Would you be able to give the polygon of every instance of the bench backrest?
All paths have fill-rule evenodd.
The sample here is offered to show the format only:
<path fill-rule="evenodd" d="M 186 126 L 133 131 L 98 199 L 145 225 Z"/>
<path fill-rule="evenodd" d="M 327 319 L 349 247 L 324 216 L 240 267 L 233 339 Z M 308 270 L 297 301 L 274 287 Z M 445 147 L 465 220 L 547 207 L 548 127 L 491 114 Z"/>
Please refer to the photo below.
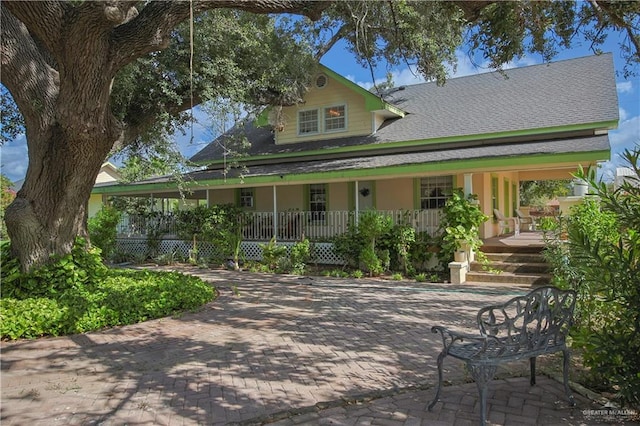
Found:
<path fill-rule="evenodd" d="M 481 309 L 477 315 L 478 326 L 481 334 L 494 336 L 507 345 L 526 346 L 527 349 L 542 349 L 547 346 L 563 345 L 572 323 L 576 300 L 576 292 L 572 290 L 563 290 L 550 286 L 537 288 L 526 295 L 516 297 L 503 304 L 490 306 Z"/>

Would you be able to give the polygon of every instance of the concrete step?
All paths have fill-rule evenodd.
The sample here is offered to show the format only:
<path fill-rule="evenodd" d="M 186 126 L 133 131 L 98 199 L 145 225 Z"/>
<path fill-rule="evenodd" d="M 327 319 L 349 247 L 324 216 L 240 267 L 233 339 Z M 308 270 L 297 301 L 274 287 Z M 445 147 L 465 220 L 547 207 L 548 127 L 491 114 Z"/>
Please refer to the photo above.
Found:
<path fill-rule="evenodd" d="M 466 276 L 466 282 L 476 282 L 502 284 L 510 284 L 532 286 L 540 286 L 549 284 L 551 280 L 551 274 L 530 274 L 507 272 L 496 273 L 471 271 Z"/>
<path fill-rule="evenodd" d="M 506 272 L 521 274 L 550 274 L 550 268 L 547 263 L 519 262 L 491 262 L 487 265 L 490 269 Z M 487 272 L 483 264 L 476 262 L 471 262 L 471 271 L 480 272 Z"/>
<path fill-rule="evenodd" d="M 543 255 L 538 253 L 485 253 L 485 257 L 491 262 L 510 263 L 545 263 Z"/>
<path fill-rule="evenodd" d="M 522 254 L 526 253 L 535 254 L 542 253 L 544 246 L 540 245 L 519 246 L 497 245 L 484 245 L 480 247 L 480 250 L 487 254 L 490 253 L 517 253 Z"/>

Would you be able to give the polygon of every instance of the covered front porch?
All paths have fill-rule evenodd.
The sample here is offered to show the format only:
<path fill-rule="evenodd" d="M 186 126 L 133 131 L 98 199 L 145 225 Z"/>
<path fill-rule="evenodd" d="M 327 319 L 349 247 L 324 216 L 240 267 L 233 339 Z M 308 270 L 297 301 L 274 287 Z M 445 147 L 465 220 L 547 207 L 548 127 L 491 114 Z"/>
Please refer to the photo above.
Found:
<path fill-rule="evenodd" d="M 354 225 L 358 223 L 359 217 L 367 211 L 310 211 L 290 210 L 275 212 L 245 212 L 237 218 L 241 224 L 243 241 L 249 241 L 266 242 L 274 238 L 278 241 L 285 242 L 299 241 L 305 238 L 313 242 L 325 242 L 347 231 L 350 224 Z M 148 232 L 149 226 L 161 229 L 163 239 L 178 239 L 175 215 L 169 212 L 151 217 L 144 215 L 124 215 L 117 227 L 118 238 L 145 238 Z M 437 236 L 440 220 L 439 210 L 400 210 L 375 210 L 375 213 L 390 218 L 393 225 L 400 224 L 410 225 L 418 233 L 426 232 L 429 236 Z"/>

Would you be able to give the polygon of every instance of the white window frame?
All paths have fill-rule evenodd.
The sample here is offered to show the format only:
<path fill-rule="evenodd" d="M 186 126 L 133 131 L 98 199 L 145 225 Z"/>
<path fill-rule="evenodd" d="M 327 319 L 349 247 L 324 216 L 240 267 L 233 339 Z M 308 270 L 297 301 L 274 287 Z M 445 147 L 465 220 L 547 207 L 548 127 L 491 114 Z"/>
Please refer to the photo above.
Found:
<path fill-rule="evenodd" d="M 309 201 L 310 221 L 317 223 L 324 223 L 326 217 L 328 206 L 328 191 L 327 184 L 309 184 L 308 190 L 309 192 Z"/>
<path fill-rule="evenodd" d="M 298 129 L 298 135 L 301 136 L 315 135 L 320 133 L 321 129 L 320 125 L 320 121 L 321 111 L 317 108 L 313 109 L 307 109 L 298 111 L 298 118 L 297 123 Z M 301 116 L 305 113 L 309 113 L 314 111 L 316 114 L 316 130 L 309 132 L 302 132 L 302 121 Z M 304 123 L 312 123 L 312 120 L 308 120 Z"/>
<path fill-rule="evenodd" d="M 425 210 L 432 209 L 439 209 L 443 208 L 445 203 L 451 196 L 454 186 L 454 180 L 453 175 L 442 175 L 438 176 L 421 177 L 420 181 L 420 208 Z"/>
<path fill-rule="evenodd" d="M 323 110 L 323 127 L 324 133 L 331 133 L 342 132 L 347 130 L 347 108 L 346 104 L 339 104 L 337 105 L 332 105 L 327 107 L 323 107 L 322 112 Z M 338 118 L 342 118 L 344 124 L 342 128 L 327 129 L 327 120 L 335 120 Z M 329 117 L 327 112 L 333 108 L 343 108 L 343 117 Z"/>
<path fill-rule="evenodd" d="M 239 199 L 240 197 L 240 207 L 242 208 L 251 209 L 255 208 L 254 201 L 255 203 L 255 188 L 240 188 Z M 244 205 L 244 200 L 249 200 L 249 205 Z M 243 191 L 246 191 L 247 194 L 243 194 Z"/>
<path fill-rule="evenodd" d="M 335 104 L 328 106 L 323 106 L 316 108 L 305 109 L 298 111 L 297 118 L 297 136 L 309 136 L 321 134 L 328 134 L 348 131 L 348 112 L 346 103 L 342 103 L 340 104 Z M 338 118 L 328 117 L 327 111 L 333 108 L 342 108 L 344 112 L 343 121 L 344 119 L 344 127 L 332 129 L 327 129 L 327 120 L 330 120 Z M 312 132 L 302 132 L 302 123 L 301 117 L 304 113 L 315 112 L 316 114 L 316 131 Z M 304 122 L 307 123 L 313 123 L 312 119 Z"/>

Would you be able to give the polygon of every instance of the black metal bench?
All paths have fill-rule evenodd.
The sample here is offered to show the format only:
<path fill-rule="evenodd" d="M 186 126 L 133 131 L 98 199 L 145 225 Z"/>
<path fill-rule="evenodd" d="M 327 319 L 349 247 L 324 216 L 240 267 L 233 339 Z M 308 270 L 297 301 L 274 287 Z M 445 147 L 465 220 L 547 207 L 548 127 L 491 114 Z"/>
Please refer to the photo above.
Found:
<path fill-rule="evenodd" d="M 478 387 L 481 405 L 481 425 L 486 423 L 486 392 L 499 364 L 526 358 L 530 359 L 531 386 L 535 384 L 535 362 L 538 355 L 563 351 L 563 371 L 565 392 L 571 405 L 576 405 L 568 384 L 568 374 L 570 354 L 566 344 L 566 338 L 572 322 L 576 299 L 576 293 L 571 290 L 562 290 L 549 286 L 538 288 L 523 296 L 516 297 L 503 304 L 483 307 L 476 316 L 480 335 L 473 335 L 457 333 L 440 326 L 432 326 L 432 332 L 441 334 L 444 348 L 437 358 L 438 376 L 438 383 L 435 397 L 428 407 L 430 411 L 439 400 L 443 380 L 442 365 L 444 358 L 448 355 L 466 362 L 469 370 Z"/>

